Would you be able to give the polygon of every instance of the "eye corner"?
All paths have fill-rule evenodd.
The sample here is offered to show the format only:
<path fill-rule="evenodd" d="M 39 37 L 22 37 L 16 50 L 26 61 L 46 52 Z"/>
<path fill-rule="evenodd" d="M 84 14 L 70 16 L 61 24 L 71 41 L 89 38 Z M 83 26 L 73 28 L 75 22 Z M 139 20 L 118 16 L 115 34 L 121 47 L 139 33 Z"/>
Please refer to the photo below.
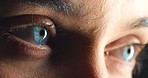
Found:
<path fill-rule="evenodd" d="M 136 37 L 131 35 L 127 35 L 129 36 L 126 36 L 119 38 L 108 44 L 105 48 L 104 56 L 105 54 L 106 56 L 104 57 L 108 57 L 109 56 L 115 58 L 116 60 L 120 60 L 117 62 L 133 63 L 131 62 L 136 61 L 136 58 L 138 54 L 139 54 L 142 49 L 144 45 L 145 44 L 141 44 L 140 40 Z"/>

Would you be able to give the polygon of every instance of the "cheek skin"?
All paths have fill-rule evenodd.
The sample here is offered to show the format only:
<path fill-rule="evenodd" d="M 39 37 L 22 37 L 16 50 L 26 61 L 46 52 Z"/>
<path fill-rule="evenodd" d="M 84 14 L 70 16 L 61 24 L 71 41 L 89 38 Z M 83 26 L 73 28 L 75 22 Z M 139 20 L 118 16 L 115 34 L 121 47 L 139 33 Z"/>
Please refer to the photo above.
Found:
<path fill-rule="evenodd" d="M 123 61 L 113 58 L 115 57 L 108 56 L 106 59 L 106 66 L 109 73 L 109 77 L 112 78 L 131 78 L 132 71 L 134 67 L 135 64 L 134 63 L 130 64 L 132 63 L 127 63 Z"/>

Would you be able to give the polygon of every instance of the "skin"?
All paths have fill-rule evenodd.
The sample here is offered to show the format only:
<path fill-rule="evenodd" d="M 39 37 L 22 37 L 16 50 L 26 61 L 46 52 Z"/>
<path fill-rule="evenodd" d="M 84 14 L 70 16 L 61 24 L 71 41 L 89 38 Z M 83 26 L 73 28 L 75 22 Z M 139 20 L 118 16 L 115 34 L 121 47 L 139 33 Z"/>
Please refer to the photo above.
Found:
<path fill-rule="evenodd" d="M 28 14 L 34 14 L 47 16 L 59 24 L 61 28 L 65 30 L 67 34 L 63 39 L 59 40 L 58 45 L 53 48 L 58 48 L 58 52 L 54 53 L 54 49 L 51 48 L 52 52 L 47 56 L 36 58 L 32 56 L 29 57 L 22 54 L 22 57 L 19 57 L 16 52 L 11 50 L 14 54 L 16 58 L 7 56 L 0 58 L 0 78 L 132 78 L 132 72 L 135 66 L 136 62 L 136 56 L 129 62 L 125 62 L 122 58 L 117 56 L 116 53 L 112 55 L 108 55 L 107 51 L 119 49 L 121 46 L 125 46 L 132 43 L 145 44 L 148 42 L 148 37 L 146 36 L 148 32 L 148 24 L 144 24 L 140 22 L 143 19 L 147 19 L 148 14 L 148 10 L 147 0 L 65 0 L 69 3 L 75 5 L 75 9 L 76 15 L 66 14 L 59 12 L 41 5 L 35 4 L 30 4 L 26 2 L 18 3 L 14 1 L 12 4 L 10 0 L 0 1 L 0 20 L 14 16 Z M 2 54 L 11 52 L 1 48 L 0 48 L 0 51 Z M 0 46 L 3 47 L 2 42 L 0 40 Z M 139 54 L 137 51 L 137 55 Z M 12 56 L 12 54 L 9 55 Z M 3 41 L 6 42 L 8 41 Z"/>

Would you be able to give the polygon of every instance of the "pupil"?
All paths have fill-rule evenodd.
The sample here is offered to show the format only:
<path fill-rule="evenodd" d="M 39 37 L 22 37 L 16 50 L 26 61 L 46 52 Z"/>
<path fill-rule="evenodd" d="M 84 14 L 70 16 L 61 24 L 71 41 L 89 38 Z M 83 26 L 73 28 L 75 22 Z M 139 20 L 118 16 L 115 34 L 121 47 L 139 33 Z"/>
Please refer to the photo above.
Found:
<path fill-rule="evenodd" d="M 40 31 L 40 35 L 43 36 L 45 35 L 45 31 L 43 29 Z"/>
<path fill-rule="evenodd" d="M 130 54 L 130 47 L 128 50 L 128 54 Z"/>

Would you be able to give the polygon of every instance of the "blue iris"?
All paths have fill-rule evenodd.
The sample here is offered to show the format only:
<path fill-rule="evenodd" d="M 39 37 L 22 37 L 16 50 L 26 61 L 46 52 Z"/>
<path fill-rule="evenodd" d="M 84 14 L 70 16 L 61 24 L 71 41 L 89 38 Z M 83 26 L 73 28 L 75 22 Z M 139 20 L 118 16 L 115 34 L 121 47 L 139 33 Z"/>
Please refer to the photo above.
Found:
<path fill-rule="evenodd" d="M 129 46 L 124 47 L 122 51 L 123 51 L 123 59 L 128 62 L 129 61 L 131 61 L 134 57 L 135 53 L 135 49 L 133 45 L 129 45 Z"/>
<path fill-rule="evenodd" d="M 48 36 L 48 30 L 46 28 L 39 26 L 34 26 L 33 29 L 33 36 L 36 43 L 36 44 L 41 45 L 46 44 L 48 40 L 49 36 L 48 38 L 49 34 Z"/>

